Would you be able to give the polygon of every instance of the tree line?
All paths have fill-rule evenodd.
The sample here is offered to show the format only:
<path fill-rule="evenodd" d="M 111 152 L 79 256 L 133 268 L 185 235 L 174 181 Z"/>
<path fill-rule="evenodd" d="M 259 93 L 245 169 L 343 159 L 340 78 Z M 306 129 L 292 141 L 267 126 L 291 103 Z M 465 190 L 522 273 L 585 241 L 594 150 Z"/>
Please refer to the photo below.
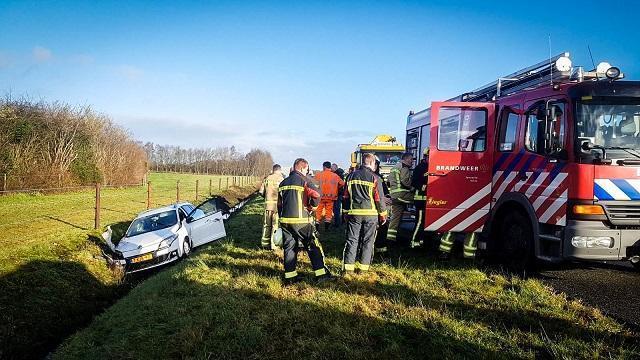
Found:
<path fill-rule="evenodd" d="M 57 102 L 34 101 L 27 99 L 14 99 L 7 96 L 0 100 L 0 174 L 7 174 L 7 189 L 45 188 L 87 185 L 98 182 L 108 185 L 123 185 L 141 182 L 147 171 L 147 157 L 143 147 L 123 128 L 115 123 L 107 116 L 94 111 L 88 106 L 74 106 Z"/>
<path fill-rule="evenodd" d="M 146 143 L 144 146 L 149 162 L 150 169 L 155 171 L 174 172 L 184 172 L 200 174 L 207 174 L 253 176 L 262 176 L 269 173 L 273 164 L 273 160 L 270 152 L 259 149 L 253 149 L 246 154 L 237 150 L 235 146 L 208 148 L 184 148 L 177 146 Z"/>

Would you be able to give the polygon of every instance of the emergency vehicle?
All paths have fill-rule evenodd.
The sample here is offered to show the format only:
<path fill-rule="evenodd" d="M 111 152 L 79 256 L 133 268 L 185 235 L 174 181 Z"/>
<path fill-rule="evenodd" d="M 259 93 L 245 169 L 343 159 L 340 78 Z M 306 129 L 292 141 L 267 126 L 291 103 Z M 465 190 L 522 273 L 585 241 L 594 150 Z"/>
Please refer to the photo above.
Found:
<path fill-rule="evenodd" d="M 400 160 L 406 148 L 401 143 L 397 142 L 396 138 L 390 135 L 382 134 L 384 135 L 377 135 L 371 143 L 363 144 L 359 144 L 356 149 L 356 151 L 351 154 L 351 166 L 354 167 L 362 163 L 362 155 L 365 153 L 373 153 L 380 161 L 380 170 L 381 174 L 386 176 L 390 172 L 391 168 L 397 164 Z"/>
<path fill-rule="evenodd" d="M 427 231 L 481 232 L 478 246 L 514 264 L 526 265 L 541 260 L 557 262 L 567 259 L 608 261 L 628 260 L 639 268 L 640 257 L 640 81 L 618 81 L 624 77 L 619 68 L 601 62 L 592 72 L 573 66 L 567 52 L 501 78 L 485 86 L 443 102 L 433 102 L 427 110 L 409 114 L 407 122 L 406 147 L 418 158 L 425 146 L 430 148 L 425 225 Z"/>

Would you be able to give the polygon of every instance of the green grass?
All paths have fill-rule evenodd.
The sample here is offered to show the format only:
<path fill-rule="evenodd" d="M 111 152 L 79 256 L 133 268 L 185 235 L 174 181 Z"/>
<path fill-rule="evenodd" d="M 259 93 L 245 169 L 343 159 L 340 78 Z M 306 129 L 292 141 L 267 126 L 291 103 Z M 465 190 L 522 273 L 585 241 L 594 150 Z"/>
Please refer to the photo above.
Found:
<path fill-rule="evenodd" d="M 136 281 L 123 280 L 122 273 L 108 269 L 99 249 L 101 231 L 94 231 L 94 190 L 84 190 L 75 192 L 49 195 L 33 194 L 20 194 L 0 196 L 0 357 L 34 358 L 43 356 L 77 328 L 85 325 L 97 314 L 126 292 Z M 224 192 L 231 202 L 248 193 L 235 188 L 225 191 L 226 179 L 222 184 L 223 189 L 218 189 L 218 177 L 183 174 L 167 174 L 151 173 L 153 207 L 176 202 L 176 180 L 180 179 L 181 199 L 195 202 L 195 181 L 200 180 L 199 200 L 209 193 L 209 179 L 213 179 L 213 194 Z M 146 209 L 147 189 L 142 186 L 113 189 L 102 189 L 101 204 L 101 223 L 103 227 L 109 224 L 116 224 L 117 229 L 122 230 L 136 214 Z"/>
<path fill-rule="evenodd" d="M 313 359 L 482 358 L 638 358 L 638 335 L 594 309 L 555 293 L 537 280 L 512 277 L 496 268 L 478 268 L 462 262 L 438 263 L 420 251 L 400 250 L 385 258 L 377 258 L 372 273 L 321 285 L 314 284 L 306 255 L 300 267 L 308 280 L 290 287 L 281 286 L 282 254 L 259 250 L 262 204 L 255 200 L 229 222 L 227 240 L 200 250 L 187 260 L 148 279 L 64 343 L 53 356 L 57 359 L 154 359 L 161 358 L 226 359 L 254 359 L 309 358 Z M 321 235 L 330 268 L 337 270 L 344 240 L 340 230 Z"/>

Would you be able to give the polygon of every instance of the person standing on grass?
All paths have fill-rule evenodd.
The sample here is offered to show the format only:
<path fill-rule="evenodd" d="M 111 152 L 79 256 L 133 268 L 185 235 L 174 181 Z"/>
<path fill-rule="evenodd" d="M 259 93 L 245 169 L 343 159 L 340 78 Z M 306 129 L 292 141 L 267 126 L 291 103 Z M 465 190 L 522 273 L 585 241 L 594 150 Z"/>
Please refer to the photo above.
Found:
<path fill-rule="evenodd" d="M 347 215 L 347 237 L 343 257 L 343 275 L 349 275 L 356 270 L 363 271 L 368 271 L 372 261 L 377 228 L 379 224 L 386 224 L 387 213 L 383 192 L 382 181 L 375 173 L 376 166 L 374 154 L 366 153 L 363 157 L 363 166 L 354 172 L 349 178 L 343 196 L 343 208 Z"/>
<path fill-rule="evenodd" d="M 327 161 L 323 163 L 323 171 L 315 175 L 315 179 L 319 184 L 321 192 L 321 198 L 320 203 L 316 211 L 316 219 L 319 225 L 324 220 L 324 226 L 326 232 L 328 230 L 333 219 L 334 209 L 334 203 L 338 198 L 338 189 L 344 186 L 344 181 L 336 174 L 331 170 L 332 164 Z"/>
<path fill-rule="evenodd" d="M 339 228 L 342 224 L 342 204 L 341 195 L 344 191 L 344 186 L 338 189 L 338 193 L 339 195 L 337 201 L 334 202 L 334 225 Z M 343 169 L 339 168 L 337 164 L 332 164 L 332 170 L 335 166 L 335 170 L 333 170 L 340 178 L 343 182 L 345 178 L 345 173 Z"/>
<path fill-rule="evenodd" d="M 387 243 L 388 222 L 379 225 L 376 236 L 375 245 L 375 252 L 380 254 L 388 252 Z M 389 189 L 380 172 L 380 161 L 376 158 L 376 168 L 375 173 L 378 177 L 383 189 L 383 201 L 388 209 L 391 205 L 391 199 L 389 193 Z"/>
<path fill-rule="evenodd" d="M 390 188 L 390 195 L 392 199 L 391 219 L 389 223 L 389 227 L 387 237 L 388 245 L 396 244 L 398 230 L 402 217 L 403 213 L 407 206 L 413 202 L 413 189 L 411 185 L 412 172 L 411 167 L 413 164 L 413 155 L 410 153 L 404 153 L 399 163 L 392 168 L 388 177 Z"/>
<path fill-rule="evenodd" d="M 302 243 L 309 256 L 314 273 L 318 282 L 324 282 L 333 278 L 325 265 L 323 249 L 319 241 L 314 219 L 311 213 L 319 204 L 321 196 L 319 190 L 308 177 L 309 165 L 305 159 L 299 158 L 295 160 L 292 173 L 280 183 L 278 191 L 278 207 L 283 238 L 284 254 L 284 285 L 295 283 L 300 279 L 296 269 L 298 250 L 298 242 Z"/>
<path fill-rule="evenodd" d="M 265 250 L 275 250 L 276 248 L 273 236 L 278 226 L 278 211 L 277 207 L 278 195 L 278 188 L 280 183 L 284 178 L 279 164 L 275 164 L 272 169 L 272 173 L 264 179 L 260 188 L 259 192 L 265 200 L 265 209 L 263 223 L 263 228 L 261 242 L 261 247 Z"/>

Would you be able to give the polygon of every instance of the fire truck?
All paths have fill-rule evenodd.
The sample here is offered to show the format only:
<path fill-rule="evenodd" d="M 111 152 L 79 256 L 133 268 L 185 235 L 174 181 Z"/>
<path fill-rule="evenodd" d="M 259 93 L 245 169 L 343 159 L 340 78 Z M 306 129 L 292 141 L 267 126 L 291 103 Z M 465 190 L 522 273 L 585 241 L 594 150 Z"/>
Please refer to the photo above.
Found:
<path fill-rule="evenodd" d="M 380 161 L 380 170 L 381 174 L 386 176 L 390 172 L 391 168 L 399 162 L 405 150 L 404 146 L 396 140 L 396 138 L 390 135 L 386 135 L 377 135 L 371 143 L 363 144 L 359 144 L 356 149 L 356 151 L 351 154 L 351 166 L 354 167 L 362 163 L 362 153 L 373 153 Z"/>
<path fill-rule="evenodd" d="M 430 108 L 416 113 L 410 112 L 407 120 L 406 149 L 418 157 L 426 146 L 430 149 L 425 225 L 427 232 L 480 232 L 478 248 L 513 264 L 532 264 L 540 260 L 555 262 L 566 260 L 630 261 L 637 269 L 640 265 L 640 81 L 620 81 L 624 76 L 618 68 L 604 62 L 591 71 L 572 64 L 567 52 L 508 75 L 477 89 L 442 102 L 433 102 Z"/>

